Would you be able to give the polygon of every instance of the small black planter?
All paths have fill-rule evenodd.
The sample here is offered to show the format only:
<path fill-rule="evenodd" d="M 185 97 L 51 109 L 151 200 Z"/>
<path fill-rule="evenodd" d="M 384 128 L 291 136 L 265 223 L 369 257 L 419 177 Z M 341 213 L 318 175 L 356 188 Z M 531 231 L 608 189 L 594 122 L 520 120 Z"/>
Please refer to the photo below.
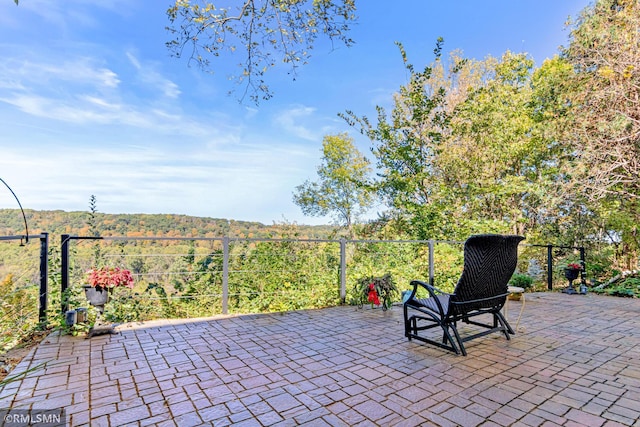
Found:
<path fill-rule="evenodd" d="M 570 269 L 568 268 L 564 270 L 565 278 L 571 281 L 572 281 L 578 278 L 581 270 L 575 269 Z"/>
<path fill-rule="evenodd" d="M 573 286 L 573 281 L 578 278 L 582 270 L 578 269 L 565 268 L 564 272 L 566 280 L 568 278 L 569 286 L 561 292 L 571 294 L 586 294 L 586 286 L 581 286 L 580 291 L 576 291 Z"/>
<path fill-rule="evenodd" d="M 109 298 L 109 293 L 108 289 L 101 287 L 94 287 L 86 285 L 84 287 L 85 295 L 89 303 L 97 309 L 99 313 L 103 314 L 104 310 L 104 305 L 108 302 Z"/>

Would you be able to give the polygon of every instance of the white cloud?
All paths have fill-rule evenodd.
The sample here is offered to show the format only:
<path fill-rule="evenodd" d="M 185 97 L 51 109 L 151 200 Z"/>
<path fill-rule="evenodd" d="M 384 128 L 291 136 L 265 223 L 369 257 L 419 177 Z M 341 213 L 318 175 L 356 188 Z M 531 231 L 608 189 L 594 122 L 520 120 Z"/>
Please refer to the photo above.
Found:
<path fill-rule="evenodd" d="M 82 97 L 67 99 L 58 99 L 18 94 L 10 98 L 5 97 L 0 100 L 16 107 L 25 113 L 36 117 L 76 124 L 96 124 L 123 123 L 138 126 L 150 126 L 147 120 L 134 112 L 126 112 L 119 106 L 94 97 Z"/>
<path fill-rule="evenodd" d="M 8 5 L 1 5 L 7 9 L 13 8 L 12 13 L 26 13 L 33 14 L 38 16 L 50 25 L 63 30 L 67 30 L 71 27 L 79 27 L 91 28 L 99 25 L 100 21 L 95 13 L 95 8 L 97 8 L 124 15 L 130 13 L 131 9 L 135 7 L 135 3 L 127 0 L 69 0 L 61 1 L 39 0 L 30 0 L 26 1 L 20 1 L 19 6 L 16 7 L 13 1 L 5 1 Z"/>
<path fill-rule="evenodd" d="M 168 98 L 177 98 L 181 92 L 178 86 L 168 79 L 164 77 L 156 70 L 154 66 L 147 64 L 143 65 L 137 57 L 132 52 L 127 52 L 126 55 L 130 62 L 136 69 L 138 73 L 138 79 L 146 85 L 153 89 L 157 89 Z"/>
<path fill-rule="evenodd" d="M 300 138 L 311 140 L 316 140 L 320 137 L 303 124 L 305 120 L 311 118 L 315 110 L 313 107 L 298 106 L 282 111 L 274 120 L 275 123 L 280 126 L 286 131 Z"/>
<path fill-rule="evenodd" d="M 35 61 L 23 56 L 21 57 L 7 58 L 0 66 L 0 87 L 28 90 L 52 92 L 57 90 L 62 83 L 70 84 L 74 87 L 81 87 L 86 86 L 97 90 L 116 89 L 120 83 L 118 75 L 113 71 L 98 64 L 102 61 L 87 57 L 77 57 L 58 63 L 52 58 L 48 62 L 46 56 L 43 60 Z"/>
<path fill-rule="evenodd" d="M 143 145 L 105 143 L 100 141 L 88 146 L 74 146 L 62 145 L 44 157 L 35 155 L 40 150 L 35 146 L 28 150 L 23 147 L 4 147 L 0 165 L 4 179 L 11 183 L 26 209 L 40 209 L 87 210 L 89 195 L 97 195 L 99 211 L 113 213 L 187 213 L 197 215 L 236 219 L 259 220 L 268 224 L 284 215 L 295 220 L 300 217 L 299 209 L 291 203 L 291 180 L 302 182 L 307 169 L 304 165 L 306 152 L 288 146 L 258 142 L 241 144 L 222 136 L 208 144 L 199 143 L 186 145 L 157 142 Z M 244 217 L 239 217 L 238 212 L 243 212 Z M 250 214 L 252 205 L 255 211 Z"/>
<path fill-rule="evenodd" d="M 99 61 L 88 57 L 80 57 L 57 64 L 45 61 L 40 63 L 16 59 L 9 60 L 0 66 L 0 101 L 16 108 L 34 117 L 69 123 L 84 125 L 97 124 L 102 125 L 109 124 L 130 126 L 145 129 L 164 129 L 164 131 L 189 135 L 203 135 L 211 130 L 210 126 L 201 124 L 199 120 L 186 117 L 181 113 L 179 105 L 165 102 L 160 104 L 153 100 L 120 88 L 121 81 L 117 73 L 105 67 L 98 65 Z M 166 99 L 176 98 L 180 92 L 175 84 L 147 68 L 138 68 L 142 77 L 150 86 L 152 95 L 160 91 Z M 150 104 L 157 104 L 150 109 Z"/>

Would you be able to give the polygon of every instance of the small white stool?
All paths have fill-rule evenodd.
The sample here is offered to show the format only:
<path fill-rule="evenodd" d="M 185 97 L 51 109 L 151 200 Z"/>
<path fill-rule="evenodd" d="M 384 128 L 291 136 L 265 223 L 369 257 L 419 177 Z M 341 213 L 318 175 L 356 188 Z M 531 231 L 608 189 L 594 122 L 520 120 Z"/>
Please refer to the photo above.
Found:
<path fill-rule="evenodd" d="M 524 310 L 525 304 L 525 297 L 524 288 L 512 286 L 508 286 L 508 290 L 509 294 L 517 293 L 521 294 L 522 301 L 522 305 L 520 311 L 516 324 L 515 329 L 516 332 L 519 332 L 518 329 L 521 318 Z M 508 309 L 509 297 L 507 299 L 504 310 L 505 314 L 505 319 L 506 317 L 508 321 Z"/>

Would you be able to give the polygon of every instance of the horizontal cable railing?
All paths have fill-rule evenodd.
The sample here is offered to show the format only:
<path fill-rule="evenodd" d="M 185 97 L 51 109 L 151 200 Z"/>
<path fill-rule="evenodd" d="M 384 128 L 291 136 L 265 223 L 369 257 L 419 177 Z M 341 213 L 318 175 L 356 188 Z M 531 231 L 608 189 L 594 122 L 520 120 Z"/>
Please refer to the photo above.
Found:
<path fill-rule="evenodd" d="M 14 346 L 27 337 L 40 325 L 45 316 L 47 292 L 46 285 L 46 273 L 42 276 L 47 267 L 47 259 L 43 254 L 47 249 L 47 235 L 28 236 L 0 236 L 0 353 Z M 33 242 L 41 241 L 41 245 L 26 243 Z"/>
<path fill-rule="evenodd" d="M 441 288 L 452 289 L 458 279 L 463 263 L 463 242 L 447 241 L 389 240 L 352 240 L 265 238 L 121 237 L 84 237 L 64 235 L 62 243 L 76 242 L 68 279 L 77 287 L 83 283 L 85 271 L 97 264 L 123 267 L 132 271 L 136 281 L 134 292 L 114 292 L 115 300 L 121 308 L 132 307 L 137 316 L 157 316 L 161 317 L 190 314 L 198 317 L 219 314 L 290 310 L 304 308 L 314 308 L 356 301 L 359 297 L 355 286 L 361 278 L 391 274 L 400 290 L 407 288 L 410 281 L 417 278 L 433 281 Z M 519 268 L 526 269 L 526 262 L 535 258 L 540 265 L 546 265 L 544 250 L 532 246 L 523 250 L 533 253 Z M 540 269 L 539 283 L 544 285 L 543 269 Z"/>
<path fill-rule="evenodd" d="M 82 288 L 86 281 L 86 271 L 94 266 L 103 265 L 126 268 L 134 274 L 135 289 L 115 289 L 107 313 L 115 320 L 124 313 L 127 320 L 143 320 L 162 317 L 198 317 L 218 314 L 281 311 L 321 307 L 361 301 L 358 285 L 363 278 L 391 275 L 399 291 L 407 289 L 411 280 L 418 279 L 432 281 L 440 288 L 452 290 L 463 267 L 463 242 L 426 240 L 372 240 L 273 238 L 108 236 L 60 236 L 60 245 L 44 246 L 38 255 L 36 240 L 47 236 L 43 233 L 30 239 L 26 246 L 33 253 L 20 261 L 15 240 L 25 236 L 1 236 L 0 250 L 10 244 L 12 256 L 3 258 L 4 265 L 0 265 L 0 280 L 6 280 L 10 264 L 13 281 L 23 282 L 16 287 L 34 294 L 27 304 L 4 309 L 0 318 L 6 323 L 29 313 L 27 323 L 34 325 L 40 321 L 60 315 L 61 311 L 87 305 Z M 518 271 L 534 276 L 538 289 L 567 286 L 562 271 L 548 267 L 554 263 L 560 264 L 567 255 L 575 258 L 575 248 L 564 248 L 559 256 L 552 247 L 521 244 Z"/>

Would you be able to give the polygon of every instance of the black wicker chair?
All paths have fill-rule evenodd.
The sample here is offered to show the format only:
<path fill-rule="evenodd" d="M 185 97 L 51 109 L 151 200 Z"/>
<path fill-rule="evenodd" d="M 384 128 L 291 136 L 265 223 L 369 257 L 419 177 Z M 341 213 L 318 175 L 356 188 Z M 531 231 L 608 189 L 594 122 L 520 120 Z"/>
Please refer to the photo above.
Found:
<path fill-rule="evenodd" d="M 416 339 L 467 356 L 463 342 L 495 332 L 502 332 L 508 340 L 515 333 L 501 312 L 506 300 L 508 283 L 516 267 L 518 244 L 525 238 L 520 236 L 487 234 L 471 236 L 464 244 L 464 269 L 453 293 L 448 295 L 431 284 L 416 280 L 410 282 L 413 287 L 410 295 L 403 305 L 404 317 L 405 335 L 409 340 Z M 459 321 L 486 328 L 470 336 L 461 337 L 456 326 Z M 419 331 L 440 327 L 443 332 L 442 342 L 418 335 Z M 480 315 L 491 315 L 494 320 L 491 324 L 470 319 Z M 417 298 L 416 293 L 421 287 L 428 290 L 428 298 Z"/>

